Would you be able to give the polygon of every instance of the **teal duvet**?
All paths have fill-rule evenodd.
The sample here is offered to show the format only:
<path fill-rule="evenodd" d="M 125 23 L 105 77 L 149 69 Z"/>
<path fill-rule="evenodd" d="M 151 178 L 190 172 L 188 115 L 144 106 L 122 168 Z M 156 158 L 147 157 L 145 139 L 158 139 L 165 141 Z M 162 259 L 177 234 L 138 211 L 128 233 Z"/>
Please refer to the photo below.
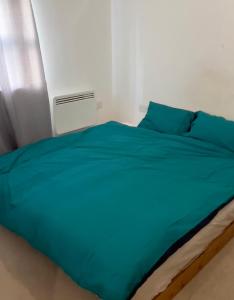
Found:
<path fill-rule="evenodd" d="M 82 132 L 62 137 L 45 140 L 0 157 L 0 223 L 26 240 L 35 248 L 42 252 L 63 269 L 79 285 L 95 293 L 103 300 L 123 300 L 128 299 L 146 276 L 150 274 L 157 262 L 167 249 L 216 209 L 231 200 L 234 195 L 234 153 L 223 148 L 188 137 L 163 134 L 140 128 L 134 128 L 111 122 Z"/>

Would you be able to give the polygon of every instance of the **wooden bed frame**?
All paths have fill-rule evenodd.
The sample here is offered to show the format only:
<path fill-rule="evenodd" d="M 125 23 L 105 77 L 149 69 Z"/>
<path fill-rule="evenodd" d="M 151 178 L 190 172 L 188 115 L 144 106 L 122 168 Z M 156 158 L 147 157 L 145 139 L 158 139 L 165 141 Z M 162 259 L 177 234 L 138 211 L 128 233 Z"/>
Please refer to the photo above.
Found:
<path fill-rule="evenodd" d="M 213 241 L 210 244 L 206 250 L 197 258 L 183 271 L 177 275 L 165 291 L 158 295 L 152 300 L 169 300 L 173 299 L 196 274 L 220 251 L 234 236 L 234 222 L 224 230 L 224 232 Z"/>

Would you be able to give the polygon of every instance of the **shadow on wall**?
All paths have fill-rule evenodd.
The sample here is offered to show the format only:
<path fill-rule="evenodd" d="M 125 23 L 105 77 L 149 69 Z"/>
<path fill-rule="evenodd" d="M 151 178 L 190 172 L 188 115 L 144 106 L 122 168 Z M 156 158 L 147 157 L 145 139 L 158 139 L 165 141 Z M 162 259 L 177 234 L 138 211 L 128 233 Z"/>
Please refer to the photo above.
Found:
<path fill-rule="evenodd" d="M 233 89 L 234 83 L 234 77 L 225 70 L 221 70 L 209 68 L 207 68 L 198 73 L 196 77 L 186 89 L 185 93 L 189 102 L 190 107 L 188 108 L 195 110 L 203 110 L 209 113 L 223 116 L 230 119 L 234 119 L 234 93 Z"/>

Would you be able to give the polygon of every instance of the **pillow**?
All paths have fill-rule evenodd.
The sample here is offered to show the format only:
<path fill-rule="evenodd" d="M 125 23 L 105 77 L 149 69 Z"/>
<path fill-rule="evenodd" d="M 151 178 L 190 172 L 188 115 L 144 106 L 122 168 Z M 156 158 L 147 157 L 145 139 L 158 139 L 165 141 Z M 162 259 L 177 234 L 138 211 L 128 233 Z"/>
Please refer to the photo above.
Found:
<path fill-rule="evenodd" d="M 151 101 L 149 105 L 148 111 L 145 117 L 138 126 L 139 127 L 158 131 L 163 133 L 174 134 L 181 134 L 187 132 L 190 128 L 195 115 L 193 112 L 181 109 L 179 109 L 160 104 L 155 103 Z"/>
<path fill-rule="evenodd" d="M 192 124 L 191 131 L 185 136 L 187 136 L 212 143 L 216 145 L 224 147 L 230 150 L 234 151 L 234 122 L 224 119 L 226 118 L 211 115 L 203 112 L 197 112 L 197 117 Z"/>

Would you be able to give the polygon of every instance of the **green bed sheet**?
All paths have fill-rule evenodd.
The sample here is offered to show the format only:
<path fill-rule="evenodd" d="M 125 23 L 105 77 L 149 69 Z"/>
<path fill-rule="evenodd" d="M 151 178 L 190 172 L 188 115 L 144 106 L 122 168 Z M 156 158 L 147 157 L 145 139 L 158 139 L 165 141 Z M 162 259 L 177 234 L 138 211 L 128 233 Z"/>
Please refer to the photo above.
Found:
<path fill-rule="evenodd" d="M 112 121 L 80 133 L 45 140 L 0 157 L 0 223 L 26 240 L 34 247 L 46 255 L 59 266 L 76 282 L 82 287 L 92 291 L 104 300 L 124 300 L 129 298 L 167 249 L 216 209 L 231 200 L 234 195 L 234 153 L 226 149 L 188 137 L 163 134 L 145 129 L 129 127 Z"/>

